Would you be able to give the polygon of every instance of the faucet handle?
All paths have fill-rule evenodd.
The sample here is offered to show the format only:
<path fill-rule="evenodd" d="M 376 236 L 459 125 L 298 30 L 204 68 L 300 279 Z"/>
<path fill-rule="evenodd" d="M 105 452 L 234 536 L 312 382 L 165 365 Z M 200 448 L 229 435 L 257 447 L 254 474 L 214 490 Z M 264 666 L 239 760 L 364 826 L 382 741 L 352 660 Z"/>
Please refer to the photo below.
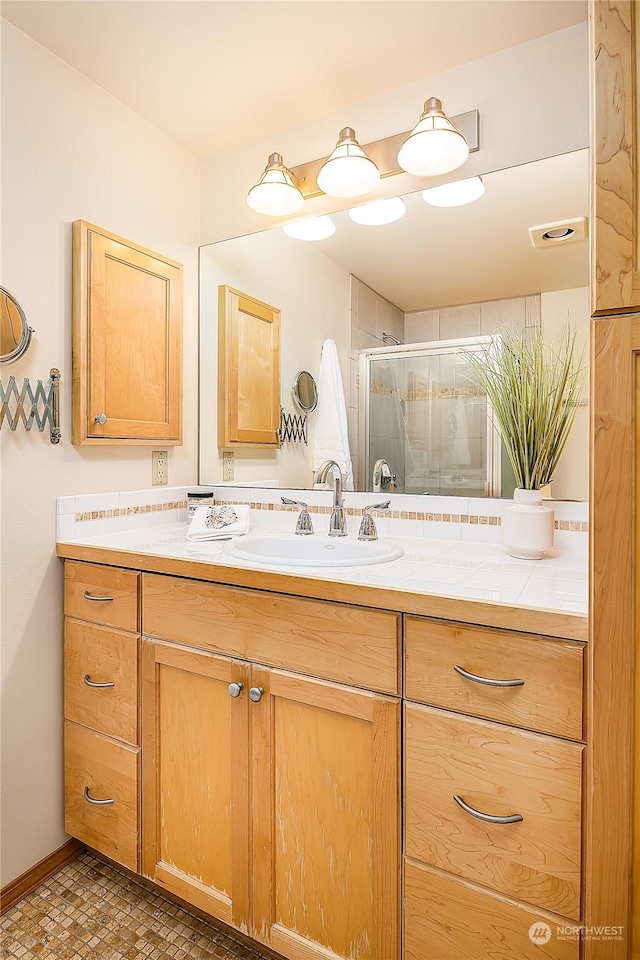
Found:
<path fill-rule="evenodd" d="M 364 515 L 361 522 L 358 538 L 359 540 L 370 541 L 377 540 L 378 536 L 374 520 L 371 514 L 372 510 L 385 510 L 389 509 L 390 501 L 367 505 L 364 509 Z"/>
<path fill-rule="evenodd" d="M 298 535 L 310 535 L 314 532 L 310 515 L 308 511 L 308 505 L 304 502 L 292 500 L 285 497 L 281 497 L 282 502 L 284 506 L 296 507 L 300 509 L 300 513 L 297 520 L 295 532 Z"/>

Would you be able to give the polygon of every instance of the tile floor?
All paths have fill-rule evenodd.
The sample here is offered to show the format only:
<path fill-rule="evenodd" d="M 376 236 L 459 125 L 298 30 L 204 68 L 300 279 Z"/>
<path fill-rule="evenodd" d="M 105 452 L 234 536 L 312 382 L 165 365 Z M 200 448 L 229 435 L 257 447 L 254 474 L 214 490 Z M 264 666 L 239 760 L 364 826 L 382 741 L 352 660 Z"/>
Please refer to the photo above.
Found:
<path fill-rule="evenodd" d="M 192 915 L 162 896 L 151 892 L 121 872 L 86 852 L 9 910 L 0 920 L 0 957 L 20 960 L 75 960 L 80 957 L 89 960 L 132 960 L 139 957 L 148 960 L 266 960 L 265 956 Z"/>

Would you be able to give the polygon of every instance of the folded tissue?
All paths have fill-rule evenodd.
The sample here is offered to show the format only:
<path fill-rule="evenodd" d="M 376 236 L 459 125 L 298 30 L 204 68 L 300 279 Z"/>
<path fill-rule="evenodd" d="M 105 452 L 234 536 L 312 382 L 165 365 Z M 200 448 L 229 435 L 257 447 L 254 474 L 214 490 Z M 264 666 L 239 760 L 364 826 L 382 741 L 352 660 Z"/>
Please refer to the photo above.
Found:
<path fill-rule="evenodd" d="M 231 506 L 223 504 L 217 505 L 204 505 L 197 508 L 191 521 L 186 536 L 187 540 L 194 541 L 225 539 L 246 534 L 249 528 L 249 520 L 250 508 L 248 504 L 235 504 Z"/>

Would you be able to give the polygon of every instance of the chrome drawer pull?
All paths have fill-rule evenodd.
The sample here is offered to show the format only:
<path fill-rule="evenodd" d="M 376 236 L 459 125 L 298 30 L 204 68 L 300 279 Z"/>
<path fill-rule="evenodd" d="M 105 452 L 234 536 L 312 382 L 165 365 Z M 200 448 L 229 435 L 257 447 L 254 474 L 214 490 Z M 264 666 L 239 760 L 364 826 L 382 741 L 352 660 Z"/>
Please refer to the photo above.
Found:
<path fill-rule="evenodd" d="M 85 590 L 84 594 L 84 598 L 91 601 L 110 602 L 114 600 L 115 598 L 111 596 L 96 596 L 91 594 Z"/>
<path fill-rule="evenodd" d="M 115 687 L 115 682 L 97 682 L 91 681 L 89 675 L 85 675 L 83 679 L 85 684 L 90 687 L 95 688 L 111 688 Z"/>
<path fill-rule="evenodd" d="M 91 796 L 89 792 L 89 788 L 85 785 L 84 792 L 84 798 L 90 803 L 96 805 L 107 805 L 112 804 L 116 801 L 113 799 L 96 799 Z"/>
<path fill-rule="evenodd" d="M 256 703 L 261 701 L 264 692 L 264 688 L 259 686 L 255 686 L 250 688 L 249 693 L 249 697 L 251 701 Z"/>
<path fill-rule="evenodd" d="M 244 687 L 243 683 L 237 682 L 233 682 L 228 685 L 228 691 L 230 696 L 235 699 L 239 697 Z"/>
<path fill-rule="evenodd" d="M 525 681 L 522 679 L 502 680 L 482 677 L 471 673 L 467 671 L 459 665 L 454 665 L 454 670 L 466 679 L 485 685 L 497 687 L 512 687 L 524 685 Z"/>
<path fill-rule="evenodd" d="M 523 821 L 523 816 L 519 814 L 515 814 L 508 816 L 496 816 L 484 813 L 472 807 L 468 804 L 458 795 L 452 795 L 455 802 L 467 813 L 477 819 L 494 824 L 509 824 Z"/>

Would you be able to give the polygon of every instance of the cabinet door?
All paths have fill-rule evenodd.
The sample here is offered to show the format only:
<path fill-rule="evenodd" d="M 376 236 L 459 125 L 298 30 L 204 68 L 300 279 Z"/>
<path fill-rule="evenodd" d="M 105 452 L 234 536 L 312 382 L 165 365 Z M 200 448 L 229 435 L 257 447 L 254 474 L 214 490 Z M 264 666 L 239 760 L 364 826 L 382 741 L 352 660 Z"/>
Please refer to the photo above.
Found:
<path fill-rule="evenodd" d="M 181 443 L 181 407 L 182 265 L 82 221 L 75 221 L 74 227 L 73 390 L 73 443 Z"/>
<path fill-rule="evenodd" d="M 398 956 L 399 868 L 399 700 L 275 671 L 252 668 L 252 686 L 263 690 L 262 699 L 250 705 L 252 740 L 254 906 L 254 936 L 286 957 L 307 960 L 343 957 L 352 960 L 393 960 Z"/>
<path fill-rule="evenodd" d="M 640 311 L 640 193 L 638 189 L 640 137 L 640 12 L 634 0 L 610 0 L 606 3 L 597 1 L 590 4 L 591 32 L 591 53 L 594 96 L 592 126 L 592 268 L 592 315 Z"/>
<path fill-rule="evenodd" d="M 152 880 L 210 914 L 245 931 L 249 928 L 248 757 L 247 664 L 158 642 L 144 641 L 143 651 L 143 873 Z M 232 682 L 244 684 L 242 696 L 232 698 L 227 687 Z"/>
<path fill-rule="evenodd" d="M 279 447 L 280 403 L 280 310 L 227 286 L 220 286 L 218 326 L 219 334 L 219 396 L 218 407 L 219 427 L 218 446 Z"/>

